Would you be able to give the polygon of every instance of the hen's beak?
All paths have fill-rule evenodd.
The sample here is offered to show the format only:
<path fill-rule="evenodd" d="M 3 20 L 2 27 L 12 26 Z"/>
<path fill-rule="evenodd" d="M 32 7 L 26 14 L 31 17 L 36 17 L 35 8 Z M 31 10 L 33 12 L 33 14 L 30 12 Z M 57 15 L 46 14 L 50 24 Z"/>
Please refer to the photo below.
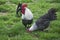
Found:
<path fill-rule="evenodd" d="M 28 28 L 25 30 L 29 33 L 33 32 L 29 30 L 30 29 Z"/>
<path fill-rule="evenodd" d="M 16 10 L 16 16 L 19 17 L 18 11 L 19 12 L 20 11 L 21 13 L 21 10 L 22 6 L 21 8 L 22 4 L 19 3 Z"/>

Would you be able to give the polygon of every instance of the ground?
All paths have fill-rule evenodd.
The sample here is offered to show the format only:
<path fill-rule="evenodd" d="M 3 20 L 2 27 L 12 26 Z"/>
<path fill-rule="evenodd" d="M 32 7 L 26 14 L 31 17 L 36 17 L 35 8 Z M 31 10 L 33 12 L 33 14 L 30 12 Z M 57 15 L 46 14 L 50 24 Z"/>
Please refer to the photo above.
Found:
<path fill-rule="evenodd" d="M 0 40 L 60 40 L 60 0 L 22 0 L 24 1 L 20 0 L 0 0 Z M 50 27 L 49 31 L 47 32 L 41 32 L 40 30 L 29 33 L 25 30 L 25 28 L 22 23 L 21 21 L 21 17 L 17 18 L 19 17 L 16 17 L 16 9 L 17 5 L 19 2 L 22 3 L 27 3 L 28 5 L 28 7 L 32 12 L 34 16 L 34 22 L 41 16 L 47 13 L 50 8 L 54 8 L 58 9 L 57 16 L 57 20 L 51 22 L 49 27 Z"/>

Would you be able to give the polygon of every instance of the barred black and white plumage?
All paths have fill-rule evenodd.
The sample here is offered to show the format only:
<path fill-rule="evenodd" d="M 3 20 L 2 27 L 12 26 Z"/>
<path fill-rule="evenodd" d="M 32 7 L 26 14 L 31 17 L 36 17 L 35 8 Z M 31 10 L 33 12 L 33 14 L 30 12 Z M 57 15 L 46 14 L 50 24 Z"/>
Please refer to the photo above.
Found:
<path fill-rule="evenodd" d="M 52 8 L 48 10 L 48 13 L 42 16 L 31 26 L 28 30 L 29 31 L 33 31 L 38 29 L 43 31 L 45 29 L 49 27 L 50 21 L 56 20 L 57 18 L 56 13 L 58 11 L 54 8 Z"/>

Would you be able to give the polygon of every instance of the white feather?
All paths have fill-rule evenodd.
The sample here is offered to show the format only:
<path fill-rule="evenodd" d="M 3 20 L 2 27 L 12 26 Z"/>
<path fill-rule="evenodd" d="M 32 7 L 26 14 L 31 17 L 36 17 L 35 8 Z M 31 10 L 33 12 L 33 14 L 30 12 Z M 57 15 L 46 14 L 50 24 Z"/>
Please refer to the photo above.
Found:
<path fill-rule="evenodd" d="M 38 29 L 37 25 L 34 23 L 29 29 L 29 31 L 33 31 Z"/>
<path fill-rule="evenodd" d="M 30 20 L 33 19 L 33 15 L 31 11 L 27 8 L 25 10 L 25 14 L 26 15 L 22 14 L 22 19 Z"/>

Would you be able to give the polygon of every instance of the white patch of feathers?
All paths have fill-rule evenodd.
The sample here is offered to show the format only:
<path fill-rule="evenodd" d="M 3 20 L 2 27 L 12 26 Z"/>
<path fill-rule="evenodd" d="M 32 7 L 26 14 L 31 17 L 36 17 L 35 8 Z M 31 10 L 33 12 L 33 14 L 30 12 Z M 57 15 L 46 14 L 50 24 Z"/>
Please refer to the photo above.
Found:
<path fill-rule="evenodd" d="M 30 20 L 33 19 L 33 15 L 31 11 L 26 7 L 25 10 L 25 14 L 22 14 L 22 19 Z"/>
<path fill-rule="evenodd" d="M 36 24 L 35 22 L 29 29 L 29 31 L 34 31 L 38 29 L 37 25 Z"/>

